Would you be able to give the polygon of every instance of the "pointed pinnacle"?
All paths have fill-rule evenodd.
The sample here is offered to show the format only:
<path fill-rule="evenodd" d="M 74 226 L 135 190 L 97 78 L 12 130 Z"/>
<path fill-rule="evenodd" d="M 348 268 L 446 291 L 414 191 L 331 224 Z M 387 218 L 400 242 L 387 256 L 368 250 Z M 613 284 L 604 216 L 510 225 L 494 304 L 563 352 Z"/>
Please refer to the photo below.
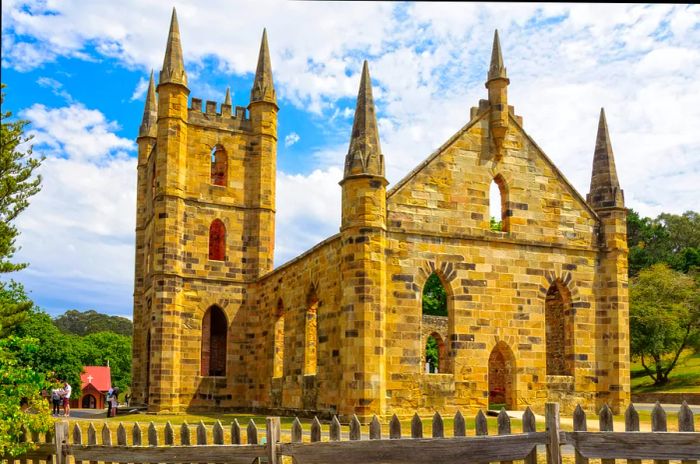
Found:
<path fill-rule="evenodd" d="M 487 81 L 500 78 L 504 79 L 508 79 L 506 69 L 504 65 L 498 32 L 499 31 L 495 29 L 490 65 L 488 73 L 488 77 Z"/>
<path fill-rule="evenodd" d="M 173 83 L 179 84 L 187 86 L 187 78 L 184 67 L 183 54 L 181 44 L 178 20 L 175 7 L 173 9 L 165 55 L 159 81 L 160 84 Z"/>
<path fill-rule="evenodd" d="M 151 70 L 149 85 L 147 90 L 144 111 L 141 125 L 139 131 L 139 137 L 156 137 L 157 111 L 157 101 L 156 97 L 153 70 Z"/>
<path fill-rule="evenodd" d="M 228 105 L 231 106 L 232 104 L 232 102 L 230 93 L 230 89 L 231 88 L 227 87 L 225 96 L 224 105 Z"/>
<path fill-rule="evenodd" d="M 266 101 L 276 104 L 276 95 L 274 87 L 269 49 L 266 30 L 264 28 L 261 42 L 257 66 L 250 99 L 251 103 L 257 101 Z"/>
<path fill-rule="evenodd" d="M 358 95 L 350 143 L 345 165 L 345 177 L 357 174 L 370 174 L 384 176 L 384 163 L 380 145 L 375 110 L 373 101 L 371 80 L 366 59 L 363 65 L 362 75 Z"/>
<path fill-rule="evenodd" d="M 601 108 L 597 133 L 594 155 L 589 197 L 588 200 L 592 207 L 619 206 L 623 206 L 623 195 L 619 185 L 619 181 L 617 176 L 615 162 L 604 109 Z"/>

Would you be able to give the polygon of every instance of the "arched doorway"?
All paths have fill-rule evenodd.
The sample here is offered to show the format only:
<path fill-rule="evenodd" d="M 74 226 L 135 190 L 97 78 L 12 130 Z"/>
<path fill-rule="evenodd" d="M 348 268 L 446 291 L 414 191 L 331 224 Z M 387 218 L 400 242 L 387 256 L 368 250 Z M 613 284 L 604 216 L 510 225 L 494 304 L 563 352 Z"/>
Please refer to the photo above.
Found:
<path fill-rule="evenodd" d="M 507 409 L 516 409 L 515 374 L 515 359 L 511 350 L 508 345 L 501 341 L 496 344 L 489 357 L 488 368 L 489 408 L 497 408 L 504 407 Z"/>
<path fill-rule="evenodd" d="M 82 397 L 81 407 L 85 409 L 95 409 L 96 407 L 96 399 L 92 394 L 88 394 Z"/>

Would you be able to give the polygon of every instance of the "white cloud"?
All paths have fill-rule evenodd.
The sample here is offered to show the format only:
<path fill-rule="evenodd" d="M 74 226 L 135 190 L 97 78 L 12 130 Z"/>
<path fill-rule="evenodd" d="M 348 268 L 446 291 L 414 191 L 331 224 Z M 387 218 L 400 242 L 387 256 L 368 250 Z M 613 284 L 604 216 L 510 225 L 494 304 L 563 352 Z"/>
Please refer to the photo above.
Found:
<path fill-rule="evenodd" d="M 52 93 L 64 99 L 68 103 L 72 103 L 73 99 L 71 95 L 64 89 L 62 83 L 52 78 L 48 77 L 41 77 L 36 80 L 38 85 L 51 89 Z"/>
<path fill-rule="evenodd" d="M 338 232 L 340 223 L 341 190 L 338 183 L 342 178 L 342 170 L 337 167 L 332 167 L 322 170 L 316 170 L 308 175 L 292 175 L 278 171 L 277 180 L 277 194 L 275 256 L 276 265 L 282 264 L 321 241 Z"/>
<path fill-rule="evenodd" d="M 148 79 L 142 77 L 139 80 L 130 99 L 130 101 L 140 100 L 145 94 L 148 88 L 149 83 Z"/>
<path fill-rule="evenodd" d="M 117 125 L 107 120 L 101 112 L 76 104 L 67 107 L 49 108 L 42 105 L 35 105 L 21 112 L 20 117 L 31 120 L 35 153 L 48 155 L 39 170 L 43 178 L 41 191 L 32 199 L 29 209 L 18 219 L 20 250 L 17 254 L 17 260 L 31 263 L 30 267 L 17 276 L 26 282 L 29 281 L 36 292 L 51 292 L 54 300 L 64 298 L 69 301 L 98 309 L 120 310 L 123 314 L 130 312 L 130 297 L 133 278 L 133 253 L 135 214 L 136 160 L 126 154 L 134 149 L 134 142 L 118 137 L 113 131 Z"/>
<path fill-rule="evenodd" d="M 285 136 L 284 143 L 285 147 L 289 147 L 295 144 L 300 140 L 300 136 L 295 132 L 292 132 Z"/>

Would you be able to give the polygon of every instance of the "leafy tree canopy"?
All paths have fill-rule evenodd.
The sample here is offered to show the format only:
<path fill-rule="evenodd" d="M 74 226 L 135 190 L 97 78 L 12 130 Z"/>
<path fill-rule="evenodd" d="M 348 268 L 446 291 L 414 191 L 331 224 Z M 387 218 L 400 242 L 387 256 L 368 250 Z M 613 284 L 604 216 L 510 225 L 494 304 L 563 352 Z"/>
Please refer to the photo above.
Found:
<path fill-rule="evenodd" d="M 438 275 L 434 273 L 429 276 L 426 282 L 423 290 L 422 307 L 423 315 L 447 316 L 447 297 L 445 289 Z"/>
<path fill-rule="evenodd" d="M 23 428 L 29 433 L 33 432 L 42 433 L 48 431 L 53 422 L 49 413 L 49 402 L 41 396 L 42 389 L 47 389 L 53 386 L 46 377 L 45 373 L 34 370 L 23 363 L 23 359 L 30 358 L 33 352 L 39 350 L 38 341 L 30 338 L 19 338 L 15 336 L 10 336 L 0 340 L 0 419 L 0 456 L 18 456 L 32 449 L 34 445 L 22 441 Z"/>
<path fill-rule="evenodd" d="M 110 332 L 101 332 L 88 335 L 82 338 L 82 352 L 80 356 L 83 365 L 93 365 L 102 366 L 109 365 L 111 369 L 112 386 L 118 386 L 121 392 L 125 392 L 130 388 L 131 378 L 132 342 L 131 337 Z"/>
<path fill-rule="evenodd" d="M 683 350 L 700 338 L 700 283 L 697 275 L 687 275 L 671 269 L 665 264 L 659 263 L 640 271 L 638 276 L 632 279 L 630 289 L 630 326 L 632 355 L 639 358 L 648 375 L 654 380 L 655 385 L 662 385 L 668 382 L 668 378 Z"/>
<path fill-rule="evenodd" d="M 28 145 L 33 136 L 25 136 L 25 127 L 30 122 L 23 120 L 11 120 L 12 115 L 11 111 L 1 111 L 0 116 L 0 261 L 0 273 L 12 272 L 26 267 L 27 263 L 14 263 L 10 261 L 16 250 L 15 242 L 18 232 L 13 222 L 21 212 L 25 210 L 29 204 L 29 198 L 40 190 L 41 176 L 34 176 L 35 169 L 39 167 L 42 160 L 32 156 L 32 147 Z M 4 102 L 4 91 L 0 96 L 0 102 Z M 6 88 L 2 83 L 1 88 Z"/>
<path fill-rule="evenodd" d="M 75 310 L 70 310 L 55 319 L 54 324 L 63 332 L 82 336 L 107 331 L 126 336 L 131 336 L 133 331 L 133 324 L 129 319 L 117 316 L 111 316 L 99 313 L 93 310 L 82 312 Z"/>
<path fill-rule="evenodd" d="M 671 268 L 686 273 L 694 267 L 700 267 L 700 215 L 693 211 L 688 211 L 680 215 L 662 213 L 655 219 L 640 216 L 633 209 L 628 210 L 627 224 L 629 255 L 629 276 L 637 276 L 641 270 L 657 263 L 667 263 Z"/>

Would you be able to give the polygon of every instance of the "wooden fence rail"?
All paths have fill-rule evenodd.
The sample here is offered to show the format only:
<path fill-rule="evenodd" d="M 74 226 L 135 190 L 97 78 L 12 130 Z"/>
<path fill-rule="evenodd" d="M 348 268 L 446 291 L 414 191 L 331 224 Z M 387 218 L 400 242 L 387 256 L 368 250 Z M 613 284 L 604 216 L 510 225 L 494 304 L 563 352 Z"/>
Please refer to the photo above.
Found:
<path fill-rule="evenodd" d="M 461 413 L 455 414 L 452 437 L 445 437 L 445 422 L 439 412 L 432 416 L 430 437 L 424 436 L 423 420 L 415 414 L 404 432 L 400 419 L 395 415 L 384 425 L 375 416 L 364 433 L 356 416 L 345 426 L 341 425 L 336 416 L 326 427 L 315 417 L 306 433 L 297 418 L 284 434 L 292 438 L 287 442 L 281 442 L 280 418 L 267 417 L 263 438 L 259 439 L 258 426 L 251 420 L 243 432 L 237 419 L 231 424 L 228 444 L 224 427 L 219 421 L 210 427 L 200 422 L 195 426 L 184 423 L 180 426 L 177 443 L 175 429 L 168 421 L 161 432 L 152 421 L 145 430 L 136 422 L 129 432 L 122 423 L 116 427 L 116 443 L 109 424 L 88 424 L 86 440 L 77 423 L 70 432 L 66 421 L 57 422 L 54 431 L 42 438 L 32 432 L 30 441 L 37 444 L 36 449 L 20 457 L 4 458 L 3 462 L 68 464 L 73 463 L 201 463 L 208 462 L 249 464 L 257 460 L 273 464 L 281 462 L 283 456 L 291 456 L 296 464 L 346 463 L 385 464 L 482 463 L 495 462 L 510 464 L 516 460 L 524 460 L 524 464 L 537 464 L 537 446 L 544 446 L 548 464 L 561 464 L 562 445 L 571 445 L 574 450 L 576 464 L 587 464 L 590 458 L 601 459 L 601 464 L 615 464 L 615 459 L 626 459 L 629 464 L 640 464 L 642 459 L 654 460 L 656 464 L 667 464 L 669 460 L 682 460 L 682 464 L 696 464 L 700 457 L 700 432 L 696 432 L 692 410 L 684 403 L 678 415 L 678 432 L 669 432 L 665 411 L 658 403 L 651 414 L 652 432 L 640 432 L 639 415 L 631 404 L 625 414 L 625 431 L 614 431 L 612 411 L 605 405 L 598 414 L 599 432 L 589 432 L 585 412 L 578 405 L 573 414 L 573 432 L 562 432 L 558 403 L 547 403 L 545 411 L 545 430 L 537 431 L 535 416 L 528 407 L 522 415 L 522 431 L 513 432 L 509 417 L 503 409 L 497 417 L 497 435 L 489 435 L 486 417 L 480 410 L 474 418 L 474 430 L 467 434 L 466 422 Z"/>

